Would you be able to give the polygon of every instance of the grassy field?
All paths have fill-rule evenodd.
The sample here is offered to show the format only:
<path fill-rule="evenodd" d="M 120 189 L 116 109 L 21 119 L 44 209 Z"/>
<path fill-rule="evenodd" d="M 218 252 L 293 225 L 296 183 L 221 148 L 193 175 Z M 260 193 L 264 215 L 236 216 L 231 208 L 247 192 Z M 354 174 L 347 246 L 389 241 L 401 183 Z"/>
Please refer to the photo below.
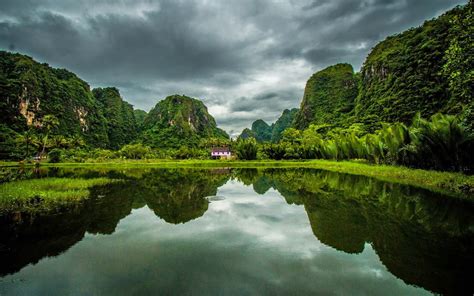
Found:
<path fill-rule="evenodd" d="M 35 179 L 14 181 L 0 184 L 0 211 L 11 211 L 16 209 L 42 211 L 46 211 L 54 208 L 63 203 L 79 201 L 89 197 L 89 189 L 94 186 L 105 185 L 116 181 L 108 178 L 78 179 L 74 178 L 46 178 L 42 179 Z"/>
<path fill-rule="evenodd" d="M 381 165 L 375 165 L 354 161 L 335 161 L 321 160 L 299 161 L 275 161 L 271 160 L 253 161 L 217 160 L 184 160 L 180 161 L 174 160 L 114 160 L 113 162 L 91 163 L 60 163 L 56 164 L 42 163 L 41 166 L 50 167 L 79 167 L 102 168 L 138 168 L 143 167 L 152 168 L 217 168 L 222 167 L 245 168 L 278 168 L 276 167 L 288 168 L 292 167 L 313 168 L 337 172 L 371 177 L 386 181 L 410 185 L 437 191 L 437 192 L 454 194 L 460 198 L 474 200 L 474 176 L 467 176 L 460 173 L 443 172 L 412 169 L 404 167 Z M 0 166 L 18 166 L 18 163 L 0 163 Z"/>

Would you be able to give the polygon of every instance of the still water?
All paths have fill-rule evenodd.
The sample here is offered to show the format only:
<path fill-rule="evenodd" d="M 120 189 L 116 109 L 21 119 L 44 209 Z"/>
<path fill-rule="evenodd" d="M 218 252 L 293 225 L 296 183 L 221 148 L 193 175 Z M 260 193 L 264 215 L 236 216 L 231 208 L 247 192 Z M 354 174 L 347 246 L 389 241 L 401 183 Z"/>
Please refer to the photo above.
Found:
<path fill-rule="evenodd" d="M 90 178 L 100 176 L 123 180 L 110 185 L 93 187 L 86 201 L 68 204 L 47 213 L 20 212 L 4 213 L 0 216 L 0 295 L 131 295 L 166 294 L 197 295 L 201 294 L 238 295 L 389 295 L 470 294 L 474 292 L 472 277 L 474 234 L 474 207 L 472 203 L 464 202 L 421 189 L 378 181 L 374 179 L 309 169 L 214 169 L 210 170 L 166 169 L 89 170 L 83 169 L 52 169 L 31 174 L 30 178 L 67 177 Z"/>

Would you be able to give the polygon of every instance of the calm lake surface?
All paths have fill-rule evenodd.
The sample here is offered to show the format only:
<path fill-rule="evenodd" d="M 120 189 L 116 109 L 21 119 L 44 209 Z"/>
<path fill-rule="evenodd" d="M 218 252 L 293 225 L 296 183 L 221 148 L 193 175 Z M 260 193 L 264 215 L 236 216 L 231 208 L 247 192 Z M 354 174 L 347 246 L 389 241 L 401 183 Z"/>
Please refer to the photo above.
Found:
<path fill-rule="evenodd" d="M 123 181 L 91 188 L 89 200 L 65 205 L 47 213 L 7 212 L 0 215 L 0 295 L 118 295 L 157 294 L 312 295 L 423 295 L 435 293 L 458 295 L 473 293 L 474 207 L 472 203 L 458 201 L 426 190 L 379 181 L 369 178 L 309 169 L 128 169 L 122 170 L 51 169 L 27 173 L 27 178 L 69 177 L 82 178 L 107 177 Z"/>

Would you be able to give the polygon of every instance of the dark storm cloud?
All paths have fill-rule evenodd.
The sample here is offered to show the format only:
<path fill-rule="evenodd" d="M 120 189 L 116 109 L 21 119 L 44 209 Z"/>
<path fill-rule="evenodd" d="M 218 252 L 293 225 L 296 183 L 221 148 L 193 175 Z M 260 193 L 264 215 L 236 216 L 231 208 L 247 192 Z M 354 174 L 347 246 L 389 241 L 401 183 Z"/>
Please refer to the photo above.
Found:
<path fill-rule="evenodd" d="M 263 113 L 277 113 L 287 108 L 291 108 L 294 103 L 294 99 L 299 97 L 297 89 L 289 90 L 284 89 L 277 93 L 277 92 L 262 93 L 252 97 L 243 97 L 239 98 L 231 103 L 229 107 L 231 112 L 255 112 L 260 111 Z"/>
<path fill-rule="evenodd" d="M 279 95 L 275 93 L 268 93 L 266 94 L 258 95 L 252 98 L 242 97 L 237 100 L 233 101 L 231 105 L 231 111 L 239 112 L 240 111 L 246 111 L 248 112 L 262 107 L 271 106 L 271 105 L 274 100 L 279 98 Z"/>
<path fill-rule="evenodd" d="M 238 0 L 223 1 L 185 0 L 91 1 L 54 0 L 35 1 L 1 0 L 0 5 L 0 48 L 28 54 L 41 61 L 76 72 L 93 86 L 117 86 L 124 97 L 137 107 L 148 110 L 160 99 L 174 93 L 185 94 L 203 99 L 219 123 L 227 130 L 240 130 L 258 117 L 273 122 L 284 108 L 298 107 L 306 81 L 314 71 L 338 62 L 349 62 L 358 70 L 371 47 L 387 36 L 417 25 L 464 1 L 456 0 L 329 0 L 302 1 Z"/>

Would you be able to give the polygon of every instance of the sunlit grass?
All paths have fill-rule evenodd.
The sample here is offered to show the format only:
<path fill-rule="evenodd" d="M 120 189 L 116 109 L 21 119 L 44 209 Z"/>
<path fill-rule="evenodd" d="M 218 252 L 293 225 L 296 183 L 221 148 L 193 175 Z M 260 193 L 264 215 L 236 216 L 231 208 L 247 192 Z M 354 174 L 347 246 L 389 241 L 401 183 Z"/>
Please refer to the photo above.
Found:
<path fill-rule="evenodd" d="M 91 187 L 105 185 L 117 180 L 102 178 L 86 179 L 64 178 L 46 178 L 44 179 L 34 179 L 8 182 L 0 185 L 0 211 L 37 209 L 44 210 L 50 209 L 62 204 L 84 200 L 89 197 Z"/>

